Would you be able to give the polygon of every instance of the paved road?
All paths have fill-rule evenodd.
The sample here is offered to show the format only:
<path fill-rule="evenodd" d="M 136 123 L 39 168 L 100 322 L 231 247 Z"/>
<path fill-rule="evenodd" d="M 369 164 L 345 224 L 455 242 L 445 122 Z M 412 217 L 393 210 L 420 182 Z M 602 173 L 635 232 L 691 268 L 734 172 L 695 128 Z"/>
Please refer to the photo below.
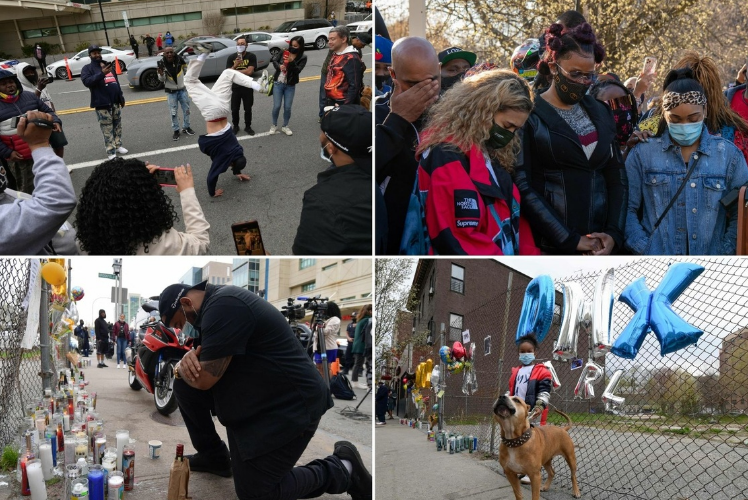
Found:
<path fill-rule="evenodd" d="M 205 182 L 211 159 L 199 152 L 196 136 L 183 136 L 178 142 L 172 141 L 171 123 L 164 91 L 151 92 L 127 88 L 126 76 L 120 77 L 127 104 L 123 111 L 123 144 L 129 151 L 128 157 L 135 157 L 162 166 L 176 166 L 190 162 L 195 175 L 198 198 L 211 226 L 211 253 L 215 255 L 235 254 L 230 228 L 232 223 L 253 219 L 259 220 L 266 249 L 273 255 L 289 255 L 298 225 L 304 191 L 315 184 L 317 174 L 330 165 L 320 158 L 318 106 L 319 73 L 327 51 L 307 50 L 308 62 L 296 91 L 290 125 L 294 136 L 267 135 L 271 124 L 272 97 L 255 94 L 252 125 L 257 134 L 252 137 L 241 131 L 238 137 L 248 159 L 247 173 L 253 178 L 249 183 L 241 183 L 229 173 L 221 176 L 217 187 L 226 190 L 221 198 L 209 198 Z M 106 159 L 102 135 L 93 111 L 89 107 L 90 93 L 77 78 L 74 82 L 56 81 L 48 87 L 70 143 L 65 152 L 65 161 L 69 165 L 75 190 L 78 195 L 94 167 Z M 205 134 L 205 125 L 196 107 L 192 105 L 191 126 L 199 134 Z M 167 187 L 176 207 L 180 206 L 177 193 Z M 364 60 L 371 61 L 371 49 L 364 50 Z M 147 221 L 148 213 L 131 214 Z M 184 230 L 181 219 L 175 227 Z M 372 78 L 369 71 L 367 81 Z"/>

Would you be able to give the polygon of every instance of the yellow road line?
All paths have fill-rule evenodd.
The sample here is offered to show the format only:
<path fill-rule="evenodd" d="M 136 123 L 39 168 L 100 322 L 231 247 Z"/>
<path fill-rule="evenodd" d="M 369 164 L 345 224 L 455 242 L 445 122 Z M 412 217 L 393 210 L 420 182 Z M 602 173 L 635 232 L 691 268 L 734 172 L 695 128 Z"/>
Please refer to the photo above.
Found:
<path fill-rule="evenodd" d="M 167 100 L 166 96 L 148 98 L 126 102 L 126 107 L 129 106 L 159 102 L 163 102 Z M 94 109 L 89 107 L 83 107 L 79 108 L 75 108 L 64 110 L 55 111 L 57 115 L 66 115 L 94 111 Z M 299 82 L 304 82 L 320 80 L 321 75 L 300 78 Z M 367 69 L 365 73 L 370 73 L 372 69 Z"/>

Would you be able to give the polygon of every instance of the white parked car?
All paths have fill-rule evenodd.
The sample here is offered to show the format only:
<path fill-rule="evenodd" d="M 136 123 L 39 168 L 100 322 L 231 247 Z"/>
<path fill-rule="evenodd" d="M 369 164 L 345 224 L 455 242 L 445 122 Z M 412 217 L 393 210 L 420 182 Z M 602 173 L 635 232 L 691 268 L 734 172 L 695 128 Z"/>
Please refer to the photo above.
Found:
<path fill-rule="evenodd" d="M 287 21 L 283 23 L 274 30 L 272 34 L 282 38 L 290 43 L 290 39 L 295 36 L 301 36 L 304 40 L 304 45 L 313 45 L 316 49 L 321 50 L 327 46 L 327 40 L 332 26 L 326 19 L 303 19 L 305 20 Z"/>
<path fill-rule="evenodd" d="M 365 20 L 349 23 L 347 26 L 351 34 L 354 38 L 358 33 L 366 33 L 370 35 L 372 34 L 373 22 L 371 14 L 364 19 Z"/>
<path fill-rule="evenodd" d="M 238 34 L 232 39 L 235 41 L 242 37 L 246 38 L 248 44 L 254 43 L 267 47 L 272 57 L 276 57 L 281 52 L 288 49 L 289 44 L 285 36 L 281 36 L 265 32 L 255 31 Z"/>
<path fill-rule="evenodd" d="M 101 46 L 102 60 L 114 63 L 115 57 L 119 60 L 120 67 L 123 74 L 126 72 L 126 68 L 136 59 L 135 54 L 131 49 L 125 51 L 106 46 Z M 74 56 L 68 59 L 68 64 L 73 77 L 81 74 L 82 68 L 91 62 L 87 49 L 84 49 Z M 58 79 L 67 79 L 67 73 L 64 58 L 51 64 L 46 67 L 47 73 L 50 77 Z"/>

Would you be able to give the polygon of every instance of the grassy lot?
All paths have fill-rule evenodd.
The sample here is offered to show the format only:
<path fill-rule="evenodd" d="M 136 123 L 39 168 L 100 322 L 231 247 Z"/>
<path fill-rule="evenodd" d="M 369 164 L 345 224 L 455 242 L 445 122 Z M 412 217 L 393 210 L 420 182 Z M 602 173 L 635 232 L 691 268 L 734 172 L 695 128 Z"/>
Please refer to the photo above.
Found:
<path fill-rule="evenodd" d="M 23 351 L 22 355 L 22 359 L 26 360 L 38 358 L 40 357 L 40 351 L 38 348 L 33 350 L 27 351 Z M 7 352 L 9 351 L 0 350 L 0 359 L 8 359 L 12 357 L 15 353 Z"/>

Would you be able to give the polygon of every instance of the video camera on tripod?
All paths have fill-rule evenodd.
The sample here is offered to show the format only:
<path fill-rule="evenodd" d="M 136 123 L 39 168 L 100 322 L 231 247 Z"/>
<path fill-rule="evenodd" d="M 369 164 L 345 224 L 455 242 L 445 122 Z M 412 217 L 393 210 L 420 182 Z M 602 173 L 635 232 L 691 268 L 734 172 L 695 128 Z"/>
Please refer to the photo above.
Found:
<path fill-rule="evenodd" d="M 304 318 L 306 314 L 306 312 L 303 304 L 296 304 L 293 298 L 287 298 L 287 305 L 281 307 L 281 312 L 283 316 L 287 318 L 290 325 Z"/>
<path fill-rule="evenodd" d="M 307 310 L 311 310 L 313 315 L 311 324 L 317 322 L 323 323 L 328 319 L 327 312 L 327 304 L 328 298 L 323 298 L 319 295 L 312 297 L 297 297 L 297 300 L 304 302 L 303 308 Z"/>

